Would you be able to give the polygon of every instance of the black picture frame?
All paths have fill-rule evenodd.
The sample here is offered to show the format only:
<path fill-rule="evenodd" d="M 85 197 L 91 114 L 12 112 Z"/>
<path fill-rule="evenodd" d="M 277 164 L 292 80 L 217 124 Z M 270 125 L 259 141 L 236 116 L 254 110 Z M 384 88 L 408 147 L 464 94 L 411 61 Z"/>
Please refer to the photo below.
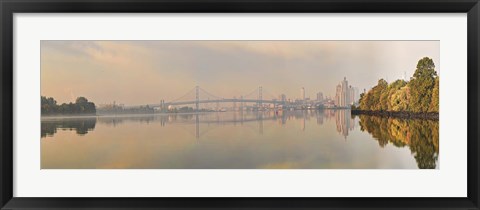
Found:
<path fill-rule="evenodd" d="M 478 135 L 480 130 L 478 125 L 479 89 L 479 20 L 480 6 L 477 0 L 338 0 L 334 1 L 328 0 L 181 0 L 71 0 L 0 0 L 1 18 L 1 54 L 0 59 L 1 69 L 1 83 L 0 87 L 1 109 L 0 116 L 1 120 L 0 169 L 0 209 L 43 209 L 66 208 L 97 209 L 256 209 L 272 209 L 276 208 L 289 209 L 370 209 L 375 208 L 382 209 L 386 208 L 405 209 L 479 209 L 479 152 Z M 13 99 L 13 13 L 131 13 L 201 13 L 205 12 L 220 13 L 256 13 L 260 12 L 273 13 L 285 12 L 290 13 L 379 13 L 467 13 L 468 37 L 468 179 L 467 197 L 463 198 L 306 198 L 35 198 L 13 197 L 13 120 L 13 112 L 14 108 Z"/>

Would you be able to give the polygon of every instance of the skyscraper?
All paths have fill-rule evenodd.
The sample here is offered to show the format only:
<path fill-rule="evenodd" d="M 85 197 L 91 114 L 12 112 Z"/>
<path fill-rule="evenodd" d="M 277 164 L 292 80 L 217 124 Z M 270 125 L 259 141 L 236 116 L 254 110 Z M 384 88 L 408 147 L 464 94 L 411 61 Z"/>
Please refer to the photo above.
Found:
<path fill-rule="evenodd" d="M 342 91 L 341 84 L 338 84 L 336 88 L 335 103 L 336 106 L 341 106 L 341 99 Z"/>
<path fill-rule="evenodd" d="M 323 100 L 323 93 L 322 92 L 318 92 L 317 95 L 317 99 L 315 99 L 319 102 L 322 102 Z"/>
<path fill-rule="evenodd" d="M 355 91 L 354 87 L 350 86 L 349 87 L 349 104 L 347 105 L 353 105 L 355 101 Z"/>
<path fill-rule="evenodd" d="M 342 107 L 346 107 L 350 102 L 349 103 L 350 96 L 349 98 L 350 93 L 349 91 L 348 80 L 347 82 L 346 77 L 344 77 L 344 79 L 341 84 L 342 84 L 342 92 L 341 105 Z"/>
<path fill-rule="evenodd" d="M 305 101 L 305 89 L 303 86 L 300 91 L 302 92 L 300 92 L 301 94 L 301 98 L 299 98 L 303 101 Z"/>
<path fill-rule="evenodd" d="M 336 106 L 341 107 L 350 107 L 348 106 L 352 103 L 351 96 L 349 95 L 354 95 L 351 90 L 352 89 L 354 89 L 352 87 L 348 85 L 348 80 L 347 82 L 346 77 L 343 78 L 345 79 L 341 81 L 339 85 L 337 85 L 336 91 L 335 104 Z"/>

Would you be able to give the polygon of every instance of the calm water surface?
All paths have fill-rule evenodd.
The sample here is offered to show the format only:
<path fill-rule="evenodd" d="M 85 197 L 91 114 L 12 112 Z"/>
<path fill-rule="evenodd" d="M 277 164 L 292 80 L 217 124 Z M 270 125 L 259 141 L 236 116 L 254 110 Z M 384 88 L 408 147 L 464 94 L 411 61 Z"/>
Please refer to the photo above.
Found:
<path fill-rule="evenodd" d="M 222 112 L 191 114 L 168 114 L 121 116 L 76 117 L 43 117 L 41 124 L 41 168 L 46 169 L 91 169 L 95 168 L 116 169 L 280 169 L 286 168 L 301 169 L 365 169 L 388 168 L 397 169 L 438 168 L 439 144 L 438 121 L 397 119 L 366 116 L 352 117 L 349 110 L 324 110 L 320 111 L 251 112 Z"/>

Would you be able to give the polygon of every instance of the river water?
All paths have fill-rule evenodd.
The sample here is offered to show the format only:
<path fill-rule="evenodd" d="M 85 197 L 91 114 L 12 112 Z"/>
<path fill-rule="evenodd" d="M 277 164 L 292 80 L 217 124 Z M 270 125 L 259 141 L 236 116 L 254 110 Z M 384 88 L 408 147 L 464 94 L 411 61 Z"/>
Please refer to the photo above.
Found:
<path fill-rule="evenodd" d="M 173 114 L 102 116 L 90 117 L 43 117 L 41 124 L 41 169 L 226 169 L 415 169 L 438 169 L 439 143 L 438 121 L 384 118 L 361 115 L 352 117 L 349 110 L 317 110 L 313 111 L 226 112 L 216 112 L 193 114 Z"/>

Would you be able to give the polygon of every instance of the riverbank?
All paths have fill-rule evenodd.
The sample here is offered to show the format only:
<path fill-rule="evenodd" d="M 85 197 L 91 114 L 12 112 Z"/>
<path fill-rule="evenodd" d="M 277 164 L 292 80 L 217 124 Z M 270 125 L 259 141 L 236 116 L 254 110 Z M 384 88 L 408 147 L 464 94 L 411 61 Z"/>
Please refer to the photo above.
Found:
<path fill-rule="evenodd" d="M 417 113 L 411 112 L 407 112 L 399 111 L 401 112 L 393 111 L 384 111 L 364 110 L 360 110 L 352 109 L 351 112 L 352 115 L 366 115 L 384 117 L 393 117 L 397 118 L 414 119 L 438 120 L 439 120 L 439 113 L 435 112 Z"/>
<path fill-rule="evenodd" d="M 187 112 L 183 113 L 179 112 L 180 113 L 137 113 L 133 114 L 129 113 L 107 114 L 84 115 L 43 115 L 41 116 L 41 120 L 47 120 L 68 119 L 73 119 L 92 118 L 115 118 L 132 117 L 153 116 L 164 116 L 185 115 L 201 115 L 210 113 L 214 113 L 212 112 Z"/>

